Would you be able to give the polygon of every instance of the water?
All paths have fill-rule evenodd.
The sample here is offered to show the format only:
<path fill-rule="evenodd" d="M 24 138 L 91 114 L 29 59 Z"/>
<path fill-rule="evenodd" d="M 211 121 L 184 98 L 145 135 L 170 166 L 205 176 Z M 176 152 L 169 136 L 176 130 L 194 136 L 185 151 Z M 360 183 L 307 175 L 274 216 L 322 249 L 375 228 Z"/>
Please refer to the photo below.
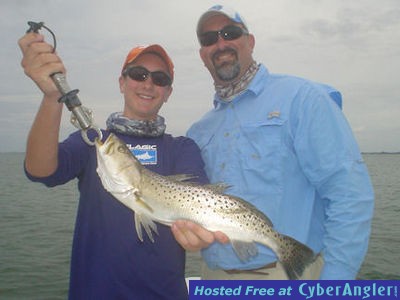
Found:
<path fill-rule="evenodd" d="M 75 181 L 65 185 L 50 189 L 39 184 L 31 183 L 26 179 L 22 169 L 23 153 L 0 153 L 0 299 L 65 299 L 68 291 L 69 264 L 72 236 L 77 206 L 78 194 Z M 400 279 L 400 263 L 397 256 L 400 251 L 400 222 L 398 216 L 400 212 L 400 155 L 388 154 L 366 154 L 364 157 L 368 165 L 375 190 L 376 198 L 376 207 L 369 250 L 365 261 L 359 274 L 359 279 Z M 188 254 L 186 276 L 198 276 L 200 258 L 198 253 Z"/>

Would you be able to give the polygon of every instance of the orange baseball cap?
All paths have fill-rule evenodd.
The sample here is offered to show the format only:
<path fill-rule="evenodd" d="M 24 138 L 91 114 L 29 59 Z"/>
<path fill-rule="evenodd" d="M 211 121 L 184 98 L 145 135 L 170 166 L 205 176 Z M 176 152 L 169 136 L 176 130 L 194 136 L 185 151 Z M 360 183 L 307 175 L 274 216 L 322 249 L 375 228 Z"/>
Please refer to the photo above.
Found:
<path fill-rule="evenodd" d="M 167 65 L 169 73 L 172 81 L 174 77 L 174 66 L 172 61 L 165 50 L 159 45 L 157 44 L 153 44 L 151 45 L 141 45 L 133 48 L 128 54 L 123 65 L 122 70 L 123 71 L 128 64 L 132 62 L 140 55 L 146 53 L 155 53 L 159 55 L 165 62 Z"/>

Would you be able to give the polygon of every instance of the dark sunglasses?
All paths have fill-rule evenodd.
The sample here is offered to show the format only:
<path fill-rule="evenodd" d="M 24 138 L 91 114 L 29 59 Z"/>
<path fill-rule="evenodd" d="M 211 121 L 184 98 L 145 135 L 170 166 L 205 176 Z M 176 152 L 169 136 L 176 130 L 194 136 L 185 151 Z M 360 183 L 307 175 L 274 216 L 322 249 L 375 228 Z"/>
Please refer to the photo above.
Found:
<path fill-rule="evenodd" d="M 141 82 L 145 81 L 150 77 L 151 77 L 153 84 L 162 87 L 168 86 L 172 84 L 172 81 L 170 77 L 166 73 L 161 71 L 157 71 L 151 72 L 145 68 L 140 66 L 132 66 L 134 67 L 129 67 L 122 72 L 122 75 L 126 76 L 127 75 L 128 76 L 133 80 Z"/>
<path fill-rule="evenodd" d="M 248 31 L 240 27 L 233 25 L 228 25 L 218 31 L 210 31 L 202 33 L 199 37 L 199 41 L 202 47 L 203 46 L 210 46 L 216 43 L 217 43 L 219 36 L 226 41 L 229 41 L 234 40 L 239 38 L 244 34 L 248 34 Z"/>

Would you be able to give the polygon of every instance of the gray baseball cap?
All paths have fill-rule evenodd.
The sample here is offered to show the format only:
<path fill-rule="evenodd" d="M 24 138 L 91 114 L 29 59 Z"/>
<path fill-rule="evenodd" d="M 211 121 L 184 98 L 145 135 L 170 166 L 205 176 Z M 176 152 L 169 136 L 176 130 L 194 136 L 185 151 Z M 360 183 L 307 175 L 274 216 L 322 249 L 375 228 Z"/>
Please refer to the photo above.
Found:
<path fill-rule="evenodd" d="M 201 34 L 202 28 L 205 22 L 206 21 L 210 18 L 217 15 L 223 15 L 227 17 L 232 21 L 236 23 L 242 24 L 247 31 L 248 31 L 248 29 L 247 24 L 242 16 L 236 11 L 232 8 L 225 5 L 214 5 L 201 15 L 198 22 L 196 31 L 198 36 Z"/>

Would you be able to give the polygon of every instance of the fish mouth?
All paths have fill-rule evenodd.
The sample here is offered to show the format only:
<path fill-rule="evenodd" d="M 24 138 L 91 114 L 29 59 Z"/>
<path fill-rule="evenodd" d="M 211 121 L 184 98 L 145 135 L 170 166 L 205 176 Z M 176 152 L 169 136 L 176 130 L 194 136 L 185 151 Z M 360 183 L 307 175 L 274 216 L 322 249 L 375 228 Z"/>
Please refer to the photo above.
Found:
<path fill-rule="evenodd" d="M 116 142 L 112 141 L 114 140 L 114 134 L 112 133 L 111 132 L 104 142 L 101 139 L 97 138 L 95 140 L 96 146 L 99 148 L 104 147 L 102 146 L 106 145 L 106 153 L 109 152 L 109 148 Z"/>
<path fill-rule="evenodd" d="M 104 144 L 100 138 L 96 138 L 95 141 L 95 143 L 96 147 L 100 147 L 104 145 Z"/>
<path fill-rule="evenodd" d="M 108 155 L 112 154 L 114 151 L 113 152 L 115 142 L 111 141 L 111 142 L 106 143 L 106 147 L 104 151 L 105 154 Z"/>
<path fill-rule="evenodd" d="M 109 155 L 107 156 L 114 154 L 115 152 L 126 153 L 131 153 L 131 152 L 124 142 L 122 142 L 115 134 L 111 133 L 109 135 L 104 142 L 98 141 L 96 141 L 96 146 L 99 152 L 103 153 L 105 155 Z"/>

